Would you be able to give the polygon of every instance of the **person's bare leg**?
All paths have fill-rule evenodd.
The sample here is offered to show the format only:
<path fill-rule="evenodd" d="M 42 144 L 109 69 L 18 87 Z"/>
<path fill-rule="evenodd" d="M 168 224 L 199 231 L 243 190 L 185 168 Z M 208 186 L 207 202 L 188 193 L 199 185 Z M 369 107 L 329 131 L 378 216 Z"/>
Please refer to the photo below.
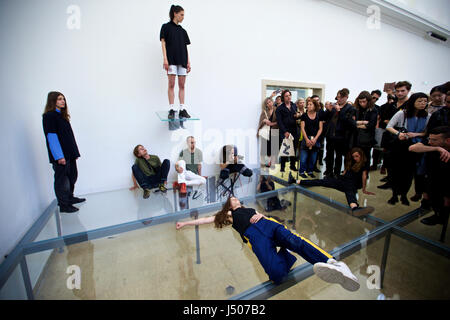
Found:
<path fill-rule="evenodd" d="M 179 99 L 180 105 L 184 105 L 185 101 L 185 86 L 186 76 L 178 76 L 178 81 L 179 95 Z"/>
<path fill-rule="evenodd" d="M 176 75 L 168 75 L 168 93 L 169 105 L 173 105 L 174 103 L 174 93 L 175 81 Z"/>

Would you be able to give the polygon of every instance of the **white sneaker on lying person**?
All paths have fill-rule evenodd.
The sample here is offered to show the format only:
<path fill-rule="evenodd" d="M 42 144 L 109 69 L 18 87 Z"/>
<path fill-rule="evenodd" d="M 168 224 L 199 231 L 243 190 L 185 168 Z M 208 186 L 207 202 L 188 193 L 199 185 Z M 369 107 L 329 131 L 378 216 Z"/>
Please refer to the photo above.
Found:
<path fill-rule="evenodd" d="M 316 275 L 320 278 L 326 282 L 333 283 L 337 283 L 341 285 L 345 289 L 349 291 L 356 291 L 361 287 L 356 276 L 354 276 L 348 267 L 344 262 L 338 262 L 334 259 L 330 259 L 325 263 L 318 263 L 314 264 L 313 269 Z"/>

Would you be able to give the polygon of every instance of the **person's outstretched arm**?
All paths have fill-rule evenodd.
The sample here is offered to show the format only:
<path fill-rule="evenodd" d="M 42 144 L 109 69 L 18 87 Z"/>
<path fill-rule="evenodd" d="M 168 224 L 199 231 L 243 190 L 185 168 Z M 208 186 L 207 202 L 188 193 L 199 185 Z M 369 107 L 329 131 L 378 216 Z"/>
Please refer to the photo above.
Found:
<path fill-rule="evenodd" d="M 365 170 L 363 171 L 362 180 L 362 191 L 364 194 L 371 195 L 375 195 L 375 193 L 370 192 L 366 190 L 367 178 L 367 171 Z"/>
<path fill-rule="evenodd" d="M 176 227 L 177 231 L 185 226 L 209 224 L 213 223 L 215 219 L 215 216 L 211 216 L 213 217 L 207 217 L 189 221 L 183 222 L 177 222 Z"/>
<path fill-rule="evenodd" d="M 440 154 L 440 160 L 444 162 L 448 162 L 450 159 L 450 152 L 445 149 L 441 147 L 437 147 L 424 145 L 424 144 L 419 142 L 409 147 L 409 151 L 417 153 L 435 152 L 439 152 Z"/>

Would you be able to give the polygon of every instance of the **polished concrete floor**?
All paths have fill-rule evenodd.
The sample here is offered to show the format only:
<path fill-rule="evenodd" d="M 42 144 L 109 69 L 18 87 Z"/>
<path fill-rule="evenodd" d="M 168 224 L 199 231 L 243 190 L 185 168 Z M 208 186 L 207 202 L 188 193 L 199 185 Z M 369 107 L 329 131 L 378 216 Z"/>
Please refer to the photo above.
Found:
<path fill-rule="evenodd" d="M 177 231 L 174 223 L 166 223 L 105 238 L 93 240 L 65 247 L 62 253 L 54 250 L 34 290 L 36 299 L 226 299 L 268 280 L 267 276 L 252 251 L 243 244 L 238 234 L 230 226 L 218 231 L 211 224 L 198 227 L 200 244 L 198 261 L 196 246 L 196 231 L 194 227 L 187 227 Z M 313 276 L 271 298 L 274 299 L 407 299 L 450 299 L 449 260 L 393 235 L 391 239 L 383 288 L 377 289 L 367 283 L 371 273 L 367 271 L 368 266 L 380 266 L 385 240 L 380 239 L 344 260 L 359 279 L 362 288 L 356 292 L 347 292 L 338 285 L 328 284 Z M 328 251 L 370 231 L 375 227 L 367 223 L 298 193 L 294 227 L 292 206 L 285 210 L 269 213 L 284 220 L 288 227 Z M 385 191 L 376 188 L 381 177 L 378 172 L 371 172 L 367 190 L 377 193 L 374 197 L 359 193 L 361 204 L 375 206 L 373 215 L 390 222 L 420 205 L 412 202 L 410 206 L 399 205 L 391 206 L 386 203 L 390 196 L 390 190 Z M 442 226 L 428 227 L 416 221 L 404 228 L 438 242 Z M 67 266 L 78 265 L 81 271 L 81 289 L 67 289 Z M 320 187 L 309 189 L 342 203 L 346 203 L 344 193 Z M 244 204 L 264 213 L 260 202 Z M 289 170 L 282 177 L 277 168 L 270 173 L 286 180 Z M 293 192 L 279 196 L 293 202 Z M 306 262 L 299 256 L 294 268 Z M 448 236 L 445 245 L 449 246 Z"/>

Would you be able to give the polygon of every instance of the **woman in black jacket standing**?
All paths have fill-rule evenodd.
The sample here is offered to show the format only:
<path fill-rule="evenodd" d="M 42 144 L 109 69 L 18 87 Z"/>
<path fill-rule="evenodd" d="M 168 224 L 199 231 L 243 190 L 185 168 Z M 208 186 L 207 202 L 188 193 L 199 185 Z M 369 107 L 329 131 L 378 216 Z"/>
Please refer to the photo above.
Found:
<path fill-rule="evenodd" d="M 357 129 L 356 131 L 354 145 L 362 149 L 366 157 L 367 161 L 365 165 L 368 169 L 370 166 L 370 156 L 371 148 L 376 144 L 375 137 L 375 129 L 376 129 L 378 113 L 374 106 L 374 102 L 371 95 L 368 91 L 362 91 L 359 95 L 355 101 L 354 106 L 356 109 L 356 121 Z"/>
<path fill-rule="evenodd" d="M 54 188 L 59 207 L 61 212 L 70 213 L 80 210 L 72 205 L 74 204 L 84 202 L 85 198 L 78 198 L 73 196 L 74 189 L 78 174 L 76 162 L 80 155 L 70 123 L 70 117 L 66 100 L 64 95 L 59 92 L 49 92 L 43 116 L 43 129 L 46 138 L 49 160 L 53 167 L 55 173 L 54 178 Z"/>
<path fill-rule="evenodd" d="M 291 102 L 291 92 L 288 90 L 284 90 L 281 95 L 283 103 L 277 107 L 276 112 L 276 117 L 279 129 L 280 147 L 284 138 L 289 138 L 290 134 L 294 139 L 293 143 L 294 145 L 294 151 L 297 152 L 299 142 L 300 134 L 300 130 L 298 125 L 296 121 L 300 118 L 300 114 L 295 104 Z M 290 162 L 290 170 L 296 171 L 295 163 L 297 159 L 295 155 L 289 158 Z M 286 157 L 281 157 L 281 167 L 280 171 L 283 172 L 285 171 L 285 165 L 287 161 Z"/>

